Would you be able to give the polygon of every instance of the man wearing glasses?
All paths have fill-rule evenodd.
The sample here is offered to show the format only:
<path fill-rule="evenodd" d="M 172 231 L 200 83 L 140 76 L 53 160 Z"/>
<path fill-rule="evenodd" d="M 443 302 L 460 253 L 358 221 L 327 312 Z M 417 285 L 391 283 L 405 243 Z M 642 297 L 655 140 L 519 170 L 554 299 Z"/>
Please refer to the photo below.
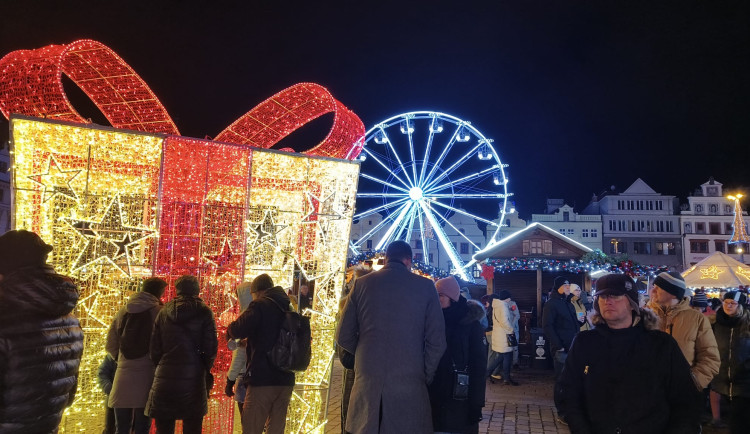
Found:
<path fill-rule="evenodd" d="M 578 334 L 569 352 L 562 376 L 563 406 L 572 433 L 676 433 L 684 434 L 700 432 L 699 392 L 694 384 L 689 366 L 674 339 L 657 328 L 657 320 L 653 313 L 639 307 L 639 297 L 633 280 L 626 275 L 608 274 L 597 280 L 594 307 L 596 312 L 591 319 L 596 328 Z"/>

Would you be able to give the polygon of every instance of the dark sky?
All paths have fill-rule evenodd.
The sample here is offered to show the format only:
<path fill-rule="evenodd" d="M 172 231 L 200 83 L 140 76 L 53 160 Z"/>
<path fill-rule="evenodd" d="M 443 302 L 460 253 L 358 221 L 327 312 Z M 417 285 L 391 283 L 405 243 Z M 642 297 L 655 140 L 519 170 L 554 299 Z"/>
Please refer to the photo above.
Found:
<path fill-rule="evenodd" d="M 543 210 L 545 198 L 563 198 L 581 210 L 593 195 L 612 185 L 623 191 L 639 176 L 659 192 L 683 197 L 712 176 L 729 188 L 744 188 L 749 195 L 750 97 L 750 1 L 539 1 L 531 0 L 468 2 L 409 1 L 391 2 L 269 1 L 201 2 L 82 2 L 68 1 L 4 2 L 0 7 L 0 54 L 87 38 L 99 40 L 121 55 L 154 90 L 185 136 L 213 136 L 255 105 L 288 85 L 303 81 L 320 83 L 360 116 L 367 128 L 392 115 L 413 110 L 439 110 L 469 121 L 493 141 L 503 162 L 509 164 L 510 190 L 523 218 Z M 326 132 L 330 117 L 294 137 L 318 141 Z M 7 138 L 7 123 L 2 123 L 2 137 Z"/>

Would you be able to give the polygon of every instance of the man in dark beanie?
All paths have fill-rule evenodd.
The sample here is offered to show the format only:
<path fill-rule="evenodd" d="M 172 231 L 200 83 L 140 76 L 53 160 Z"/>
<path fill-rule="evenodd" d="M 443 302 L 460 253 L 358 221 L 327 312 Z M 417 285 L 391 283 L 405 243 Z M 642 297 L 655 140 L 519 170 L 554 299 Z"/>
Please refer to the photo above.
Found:
<path fill-rule="evenodd" d="M 596 328 L 579 333 L 570 349 L 562 376 L 563 407 L 572 433 L 660 433 L 687 434 L 700 432 L 700 395 L 691 375 L 690 368 L 673 338 L 657 329 L 657 318 L 649 311 L 639 307 L 639 297 L 634 280 L 623 274 L 608 274 L 597 280 L 594 306 L 596 313 L 591 320 Z"/>
<path fill-rule="evenodd" d="M 579 331 L 581 325 L 578 321 L 575 307 L 572 303 L 571 284 L 567 276 L 559 276 L 554 279 L 553 287 L 548 300 L 545 304 L 543 310 L 542 322 L 545 335 L 550 343 L 550 350 L 552 355 L 556 382 L 554 388 L 553 396 L 558 412 L 558 419 L 561 423 L 565 423 L 565 415 L 560 403 L 559 379 L 567 356 L 567 352 L 574 338 Z"/>
<path fill-rule="evenodd" d="M 210 373 L 217 355 L 218 347 L 217 330 L 212 310 L 199 298 L 200 288 L 198 278 L 186 274 L 175 281 L 176 297 L 165 304 L 156 317 L 150 348 L 150 359 L 157 366 L 146 404 L 145 414 L 155 420 L 157 430 L 160 434 L 173 433 L 176 420 L 183 420 L 183 434 L 201 433 L 202 421 L 208 410 L 207 404 L 213 378 Z"/>
<path fill-rule="evenodd" d="M 47 255 L 53 250 L 37 234 L 23 230 L 14 230 L 0 236 L 0 432 L 37 433 L 57 432 L 64 409 L 73 402 L 77 388 L 79 366 L 83 348 L 83 333 L 78 321 L 72 313 L 79 298 L 78 288 L 69 278 L 58 274 L 46 263 Z"/>
<path fill-rule="evenodd" d="M 131 429 L 137 434 L 146 434 L 150 431 L 151 419 L 143 414 L 154 376 L 155 367 L 149 356 L 151 336 L 155 319 L 162 307 L 161 298 L 167 285 L 165 281 L 159 278 L 147 278 L 141 284 L 140 291 L 132 295 L 125 306 L 116 314 L 109 330 L 105 349 L 118 362 L 107 406 L 114 409 L 117 432 L 130 433 Z"/>
<path fill-rule="evenodd" d="M 700 390 L 706 388 L 715 375 L 719 372 L 720 358 L 716 341 L 709 319 L 701 313 L 691 308 L 689 297 L 685 297 L 686 285 L 682 276 L 676 272 L 662 272 L 655 277 L 650 299 L 647 308 L 654 312 L 660 320 L 660 330 L 669 333 L 677 342 L 691 369 Z"/>
<path fill-rule="evenodd" d="M 269 362 L 267 355 L 276 342 L 285 315 L 284 311 L 289 310 L 290 299 L 280 286 L 274 286 L 271 277 L 267 274 L 261 274 L 254 279 L 251 284 L 252 301 L 244 311 L 227 329 L 228 339 L 247 339 L 246 352 L 248 362 L 246 374 L 244 378 L 246 389 L 241 421 L 244 433 L 261 433 L 265 426 L 267 434 L 283 434 L 285 427 L 287 410 L 292 394 L 295 381 L 295 373 L 278 369 Z"/>

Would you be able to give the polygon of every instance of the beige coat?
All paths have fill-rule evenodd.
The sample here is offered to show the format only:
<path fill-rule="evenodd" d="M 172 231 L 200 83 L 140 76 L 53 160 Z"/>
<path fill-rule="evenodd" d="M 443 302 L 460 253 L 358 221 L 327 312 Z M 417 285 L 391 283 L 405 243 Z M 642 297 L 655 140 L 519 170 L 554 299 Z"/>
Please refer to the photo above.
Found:
<path fill-rule="evenodd" d="M 689 298 L 685 297 L 677 305 L 665 309 L 653 301 L 649 302 L 647 307 L 655 313 L 660 321 L 660 329 L 672 335 L 677 342 L 683 354 L 690 365 L 697 385 L 701 390 L 706 387 L 718 372 L 721 363 L 717 345 L 709 320 L 701 313 L 691 308 L 689 304 Z"/>
<path fill-rule="evenodd" d="M 134 359 L 126 359 L 123 355 L 118 357 L 120 342 L 118 330 L 126 312 L 136 313 L 151 309 L 151 319 L 155 319 L 162 306 L 157 298 L 151 294 L 144 292 L 139 292 L 131 296 L 127 304 L 116 315 L 110 327 L 106 343 L 106 350 L 118 362 L 108 403 L 111 408 L 144 408 L 146 403 L 154 376 L 155 367 L 148 354 L 142 357 Z"/>
<path fill-rule="evenodd" d="M 388 262 L 382 269 L 357 279 L 342 313 L 337 332 L 337 342 L 345 350 L 355 355 L 355 378 L 350 398 L 345 431 L 359 434 L 384 433 L 433 433 L 430 403 L 427 388 L 436 370 L 446 346 L 445 324 L 436 289 L 432 281 L 412 273 L 400 262 Z"/>

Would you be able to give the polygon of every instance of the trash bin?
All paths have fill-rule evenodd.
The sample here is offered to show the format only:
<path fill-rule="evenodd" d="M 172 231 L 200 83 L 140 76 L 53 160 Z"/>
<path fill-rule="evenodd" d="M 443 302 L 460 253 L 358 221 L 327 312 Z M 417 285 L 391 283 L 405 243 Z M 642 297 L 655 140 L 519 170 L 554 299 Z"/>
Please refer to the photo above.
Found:
<path fill-rule="evenodd" d="M 532 340 L 532 346 L 533 350 L 532 359 L 532 367 L 535 369 L 552 369 L 553 365 L 552 356 L 550 353 L 549 344 L 545 336 L 543 328 L 532 328 L 530 332 Z"/>

